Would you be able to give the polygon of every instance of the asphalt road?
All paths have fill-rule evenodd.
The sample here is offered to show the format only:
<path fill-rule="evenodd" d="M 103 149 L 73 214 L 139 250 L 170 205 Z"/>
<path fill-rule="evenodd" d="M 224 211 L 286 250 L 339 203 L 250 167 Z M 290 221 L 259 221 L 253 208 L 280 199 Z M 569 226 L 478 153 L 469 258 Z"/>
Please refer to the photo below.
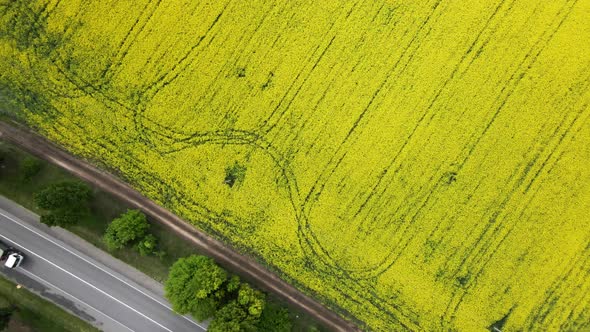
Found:
<path fill-rule="evenodd" d="M 344 312 L 337 313 L 329 309 L 294 286 L 281 279 L 278 274 L 272 272 L 251 257 L 241 254 L 222 242 L 204 233 L 188 222 L 147 198 L 117 177 L 86 162 L 68 153 L 42 137 L 14 122 L 0 121 L 0 137 L 13 143 L 32 154 L 63 168 L 78 177 L 109 193 L 131 207 L 139 209 L 151 218 L 198 248 L 200 252 L 210 257 L 232 272 L 254 282 L 257 287 L 281 297 L 286 302 L 308 314 L 323 325 L 331 330 L 344 332 L 361 331 L 353 322 L 345 319 L 342 315 L 354 318 Z"/>
<path fill-rule="evenodd" d="M 13 271 L 2 266 L 0 273 L 67 309 L 105 331 L 131 331 L 140 332 L 163 331 L 171 332 L 196 331 L 206 331 L 205 326 L 190 319 L 173 313 L 168 302 L 161 296 L 141 286 L 122 274 L 111 269 L 63 242 L 54 238 L 35 220 L 30 220 L 34 215 L 25 211 L 5 206 L 13 203 L 0 199 L 0 240 L 22 251 L 26 255 L 23 264 Z"/>

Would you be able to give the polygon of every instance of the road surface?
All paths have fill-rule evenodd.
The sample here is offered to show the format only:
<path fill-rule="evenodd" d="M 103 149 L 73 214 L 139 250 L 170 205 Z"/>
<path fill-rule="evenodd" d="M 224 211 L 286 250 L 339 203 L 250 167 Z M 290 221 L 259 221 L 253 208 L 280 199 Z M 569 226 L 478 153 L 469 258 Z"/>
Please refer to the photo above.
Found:
<path fill-rule="evenodd" d="M 22 209 L 6 205 L 15 204 L 5 199 L 0 199 L 0 240 L 22 251 L 26 255 L 23 264 L 15 270 L 0 267 L 0 273 L 58 304 L 104 331 L 167 332 L 206 331 L 205 325 L 173 313 L 168 302 L 160 295 L 147 289 L 123 275 L 113 270 L 65 243 L 51 236 L 46 227 L 38 222 L 35 215 Z"/>
<path fill-rule="evenodd" d="M 360 330 L 352 321 L 348 321 L 316 300 L 304 294 L 300 290 L 286 282 L 250 257 L 240 254 L 221 242 L 202 232 L 181 218 L 150 200 L 133 188 L 116 177 L 68 153 L 42 137 L 14 122 L 8 123 L 0 120 L 0 137 L 8 140 L 34 155 L 61 167 L 84 180 L 113 195 L 130 206 L 141 210 L 155 221 L 160 223 L 171 231 L 198 247 L 201 252 L 211 257 L 224 267 L 248 280 L 252 280 L 257 287 L 277 295 L 293 306 L 305 312 L 328 328 L 334 331 L 350 332 Z M 350 319 L 354 318 L 345 313 L 341 313 Z"/>

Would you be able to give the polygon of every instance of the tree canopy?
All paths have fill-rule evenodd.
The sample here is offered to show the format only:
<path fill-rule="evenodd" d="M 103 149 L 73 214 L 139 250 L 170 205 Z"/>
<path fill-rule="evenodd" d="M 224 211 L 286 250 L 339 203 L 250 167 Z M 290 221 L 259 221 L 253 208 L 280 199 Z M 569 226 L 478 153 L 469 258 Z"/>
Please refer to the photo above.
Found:
<path fill-rule="evenodd" d="M 288 312 L 275 310 L 265 314 L 266 299 L 264 293 L 255 289 L 248 284 L 241 282 L 239 277 L 235 275 L 231 276 L 210 258 L 203 256 L 194 255 L 178 260 L 172 267 L 165 285 L 166 296 L 172 304 L 175 311 L 181 314 L 190 314 L 198 320 L 202 320 L 214 316 L 208 330 L 215 332 L 240 332 L 257 331 L 263 314 L 265 318 L 261 326 L 265 327 L 267 331 L 286 331 L 290 329 L 291 323 Z"/>
<path fill-rule="evenodd" d="M 21 178 L 23 182 L 28 182 L 41 171 L 43 165 L 42 161 L 36 158 L 31 157 L 27 157 L 22 160 L 20 167 L 20 172 Z"/>
<path fill-rule="evenodd" d="M 41 215 L 41 222 L 51 226 L 58 226 L 65 227 L 70 226 L 76 223 L 88 213 L 89 209 L 89 203 L 92 196 L 92 192 L 90 187 L 84 183 L 77 181 L 65 181 L 49 185 L 35 194 L 34 199 L 38 207 L 49 212 Z"/>
<path fill-rule="evenodd" d="M 242 332 L 257 331 L 256 326 L 257 320 L 254 316 L 249 315 L 241 304 L 234 300 L 228 303 L 216 312 L 214 319 L 209 326 L 208 331 L 213 332 Z"/>
<path fill-rule="evenodd" d="M 153 234 L 149 234 L 139 241 L 137 245 L 137 249 L 140 254 L 140 255 L 145 256 L 151 255 L 156 253 L 158 244 L 158 240 Z"/>
<path fill-rule="evenodd" d="M 242 283 L 238 292 L 237 302 L 245 309 L 250 316 L 257 318 L 259 318 L 261 314 L 265 304 L 265 295 L 261 291 L 253 289 L 251 286 L 245 283 Z"/>
<path fill-rule="evenodd" d="M 166 296 L 172 304 L 175 311 L 181 314 L 190 314 L 197 319 L 201 321 L 212 316 L 221 303 L 221 299 L 216 294 L 228 279 L 228 273 L 220 267 L 210 258 L 198 255 L 193 255 L 188 257 L 179 259 L 170 269 L 169 276 L 165 284 L 165 288 Z"/>
<path fill-rule="evenodd" d="M 258 332 L 290 332 L 292 328 L 292 321 L 289 312 L 286 308 L 282 307 L 275 303 L 269 301 L 265 306 L 260 317 L 259 321 L 256 326 Z"/>
<path fill-rule="evenodd" d="M 92 196 L 92 192 L 89 186 L 84 183 L 77 181 L 64 181 L 49 185 L 37 193 L 34 198 L 38 207 L 49 211 L 62 209 L 75 210 L 82 210 L 87 208 L 89 201 Z"/>
<path fill-rule="evenodd" d="M 150 227 L 145 215 L 140 210 L 129 210 L 114 220 L 109 225 L 104 236 L 104 240 L 109 250 L 121 249 L 126 245 L 130 243 L 141 239 L 145 237 Z"/>
<path fill-rule="evenodd" d="M 60 209 L 49 212 L 51 213 L 41 215 L 40 220 L 43 223 L 51 227 L 56 226 L 63 227 L 67 227 L 76 224 L 84 215 L 82 212 L 73 210 L 65 209 Z"/>

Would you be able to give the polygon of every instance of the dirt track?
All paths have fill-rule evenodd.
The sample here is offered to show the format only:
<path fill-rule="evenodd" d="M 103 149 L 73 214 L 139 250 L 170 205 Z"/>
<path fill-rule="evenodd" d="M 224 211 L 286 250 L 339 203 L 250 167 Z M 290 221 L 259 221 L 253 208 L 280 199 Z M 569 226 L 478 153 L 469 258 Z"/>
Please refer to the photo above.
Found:
<path fill-rule="evenodd" d="M 327 327 L 335 331 L 360 331 L 357 327 L 302 293 L 250 258 L 242 255 L 225 246 L 222 242 L 216 240 L 201 232 L 179 217 L 145 197 L 135 190 L 114 176 L 99 169 L 73 156 L 42 137 L 16 124 L 10 124 L 0 121 L 0 136 L 16 144 L 33 154 L 63 168 L 132 206 L 142 210 L 149 216 L 167 227 L 172 231 L 194 244 L 205 253 L 234 272 L 255 281 L 258 286 L 281 297 L 288 302 L 306 312 Z"/>

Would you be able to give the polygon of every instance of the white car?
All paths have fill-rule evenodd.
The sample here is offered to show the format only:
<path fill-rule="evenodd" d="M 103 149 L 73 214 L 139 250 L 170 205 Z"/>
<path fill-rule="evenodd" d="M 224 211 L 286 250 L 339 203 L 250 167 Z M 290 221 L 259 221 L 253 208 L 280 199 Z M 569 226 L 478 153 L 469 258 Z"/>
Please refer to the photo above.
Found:
<path fill-rule="evenodd" d="M 11 268 L 15 268 L 19 266 L 22 262 L 24 258 L 22 254 L 17 252 L 13 252 L 8 255 L 8 256 L 4 265 L 6 267 Z"/>

